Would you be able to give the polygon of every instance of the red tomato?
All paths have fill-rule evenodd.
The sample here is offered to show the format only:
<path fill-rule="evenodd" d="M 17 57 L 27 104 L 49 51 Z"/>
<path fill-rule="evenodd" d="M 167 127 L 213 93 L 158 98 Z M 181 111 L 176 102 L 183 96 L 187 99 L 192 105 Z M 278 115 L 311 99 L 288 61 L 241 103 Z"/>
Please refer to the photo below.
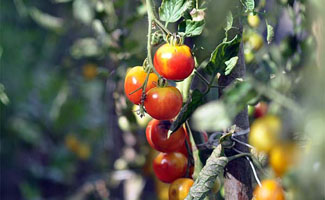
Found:
<path fill-rule="evenodd" d="M 154 66 L 158 73 L 165 78 L 171 80 L 182 80 L 188 77 L 192 72 L 194 68 L 195 64 L 191 51 L 189 47 L 185 45 L 172 45 L 168 43 L 167 43 L 163 45 L 156 51 L 154 58 Z"/>
<path fill-rule="evenodd" d="M 149 123 L 146 129 L 146 134 L 147 140 L 151 147 L 161 152 L 172 152 L 178 149 L 184 144 L 185 138 L 185 132 L 182 126 L 181 128 L 180 128 L 176 131 L 168 138 L 167 139 L 168 131 L 171 125 L 171 121 L 165 120 L 158 120 L 152 119 Z"/>
<path fill-rule="evenodd" d="M 171 152 L 173 153 L 159 153 L 157 157 L 154 159 L 153 164 L 153 168 L 156 175 L 159 180 L 166 183 L 170 183 L 179 178 L 183 177 L 186 173 L 187 165 L 188 161 L 186 157 L 183 154 L 175 152 Z"/>
<path fill-rule="evenodd" d="M 124 83 L 124 87 L 125 93 L 129 100 L 135 104 L 140 104 L 142 92 L 142 89 L 141 89 L 130 95 L 130 93 L 131 93 L 143 85 L 144 82 L 147 74 L 143 69 L 143 67 L 139 66 L 137 66 L 132 68 L 127 72 Z M 150 73 L 146 89 L 146 93 L 150 89 L 155 87 L 157 82 L 158 82 L 158 77 L 155 73 Z"/>
<path fill-rule="evenodd" d="M 182 105 L 183 100 L 180 92 L 176 87 L 170 86 L 166 86 L 168 87 L 157 87 L 150 89 L 147 93 L 146 100 L 145 98 L 144 105 L 146 110 L 149 115 L 154 118 L 158 120 L 169 120 L 175 117 L 180 112 Z"/>
<path fill-rule="evenodd" d="M 267 114 L 268 108 L 268 104 L 264 102 L 259 102 L 255 107 L 254 116 L 255 118 L 259 118 L 265 116 Z"/>
<path fill-rule="evenodd" d="M 189 192 L 191 187 L 192 186 L 194 182 L 193 179 L 187 178 L 178 178 L 180 179 L 176 179 L 169 187 L 169 200 L 184 200 Z"/>

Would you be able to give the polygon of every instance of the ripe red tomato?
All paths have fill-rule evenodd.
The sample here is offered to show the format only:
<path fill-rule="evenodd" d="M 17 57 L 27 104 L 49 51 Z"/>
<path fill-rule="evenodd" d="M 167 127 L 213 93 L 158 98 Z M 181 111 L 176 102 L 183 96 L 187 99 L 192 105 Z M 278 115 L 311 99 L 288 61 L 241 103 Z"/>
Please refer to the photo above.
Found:
<path fill-rule="evenodd" d="M 144 82 L 147 74 L 143 69 L 143 67 L 139 66 L 137 66 L 132 68 L 127 72 L 124 83 L 124 89 L 125 93 L 129 100 L 135 104 L 140 104 L 142 92 L 142 89 L 141 89 L 130 95 L 130 93 L 131 93 L 143 85 Z M 155 73 L 150 73 L 146 89 L 146 93 L 150 89 L 155 87 L 157 82 L 158 82 L 158 77 Z"/>
<path fill-rule="evenodd" d="M 189 192 L 191 187 L 192 186 L 194 182 L 193 179 L 187 178 L 178 178 L 180 179 L 176 179 L 169 187 L 169 200 L 184 200 Z"/>
<path fill-rule="evenodd" d="M 185 139 L 185 132 L 182 126 L 181 128 L 180 128 L 176 131 L 168 138 L 167 139 L 168 131 L 171 125 L 171 121 L 167 120 L 158 120 L 152 119 L 149 123 L 146 129 L 146 136 L 147 140 L 151 147 L 161 152 L 173 152 L 180 148 L 184 143 Z"/>
<path fill-rule="evenodd" d="M 153 168 L 156 175 L 159 180 L 166 183 L 170 183 L 179 178 L 183 177 L 186 173 L 187 165 L 188 161 L 186 157 L 183 154 L 175 152 L 171 152 L 173 153 L 159 153 L 157 157 L 154 159 L 153 164 Z"/>
<path fill-rule="evenodd" d="M 284 200 L 285 198 L 284 192 L 282 187 L 276 181 L 272 179 L 268 179 L 270 180 L 266 180 L 262 181 L 262 187 L 257 186 L 254 191 L 254 199 L 257 200 Z"/>
<path fill-rule="evenodd" d="M 260 103 L 256 104 L 255 108 L 254 115 L 255 118 L 259 118 L 265 116 L 267 114 L 268 108 L 268 104 L 264 102 L 258 102 Z"/>
<path fill-rule="evenodd" d="M 176 87 L 170 86 L 166 86 L 168 87 L 157 87 L 150 89 L 147 93 L 146 100 L 145 98 L 144 105 L 146 110 L 149 115 L 154 118 L 158 120 L 169 120 L 175 117 L 180 112 L 182 105 L 183 100 L 180 92 Z"/>
<path fill-rule="evenodd" d="M 171 80 L 182 80 L 188 77 L 192 72 L 194 68 L 195 64 L 191 51 L 189 47 L 185 45 L 174 45 L 167 43 L 163 45 L 156 51 L 154 58 L 154 66 L 158 73 L 165 78 Z"/>

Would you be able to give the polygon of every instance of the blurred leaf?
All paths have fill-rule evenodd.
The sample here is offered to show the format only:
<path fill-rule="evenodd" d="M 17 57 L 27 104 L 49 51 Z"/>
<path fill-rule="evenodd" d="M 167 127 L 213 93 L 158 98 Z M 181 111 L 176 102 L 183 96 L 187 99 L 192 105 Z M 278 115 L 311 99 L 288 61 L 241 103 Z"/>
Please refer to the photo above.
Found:
<path fill-rule="evenodd" d="M 98 41 L 94 38 L 85 38 L 77 40 L 71 47 L 71 52 L 72 56 L 76 58 L 87 57 L 94 57 L 102 55 L 102 51 L 100 47 L 99 46 Z"/>
<path fill-rule="evenodd" d="M 238 55 L 239 47 L 241 40 L 241 38 L 236 35 L 231 41 L 225 41 L 219 44 L 216 48 L 212 53 L 210 58 L 210 62 L 208 64 L 204 69 L 208 74 L 213 75 L 217 74 L 219 72 L 224 75 L 227 65 L 224 63 L 227 61 L 231 58 Z"/>
<path fill-rule="evenodd" d="M 48 29 L 58 32 L 61 32 L 63 29 L 63 21 L 61 18 L 55 17 L 43 12 L 36 8 L 31 8 L 29 11 L 31 18 L 37 23 L 41 26 Z"/>
<path fill-rule="evenodd" d="M 180 127 L 181 127 L 186 120 L 190 117 L 197 107 L 201 105 L 203 100 L 203 98 L 205 95 L 206 94 L 202 94 L 199 90 L 194 90 L 191 95 L 191 96 L 186 103 L 182 108 L 179 114 L 176 119 L 171 126 L 170 129 L 169 133 L 171 133 L 175 131 Z"/>
<path fill-rule="evenodd" d="M 183 0 L 163 0 L 161 5 L 159 9 L 159 12 L 160 20 L 168 22 L 175 22 L 180 19 L 185 11 L 191 7 L 191 1 Z"/>
<path fill-rule="evenodd" d="M 204 20 L 200 21 L 198 21 L 186 20 L 179 24 L 179 29 L 184 31 L 184 33 L 180 32 L 180 34 L 184 35 L 186 37 L 191 37 L 196 36 L 201 34 L 204 28 L 205 22 Z"/>
<path fill-rule="evenodd" d="M 38 144 L 40 141 L 41 136 L 41 132 L 40 127 L 35 124 L 34 123 L 24 119 L 16 117 L 17 118 L 14 118 L 9 121 L 10 127 L 13 131 L 17 133 L 19 138 L 23 140 L 28 143 L 34 144 Z"/>
<path fill-rule="evenodd" d="M 56 3 L 67 3 L 73 1 L 71 0 L 52 0 Z"/>
<path fill-rule="evenodd" d="M 231 125 L 231 121 L 230 117 L 229 117 L 225 106 L 222 102 L 218 101 L 213 101 L 201 106 L 194 112 L 192 120 L 193 122 L 193 127 L 197 130 L 213 131 L 225 129 Z"/>
<path fill-rule="evenodd" d="M 53 106 L 52 104 L 51 108 L 49 112 L 49 115 L 52 120 L 57 120 L 55 119 L 59 116 L 62 105 L 66 102 L 68 96 L 69 90 L 69 89 L 65 84 L 60 90 L 57 95 L 53 102 Z"/>
<path fill-rule="evenodd" d="M 41 192 L 38 186 L 33 186 L 35 185 L 25 182 L 19 184 L 19 188 L 24 198 L 26 198 L 28 200 L 34 200 L 41 199 Z"/>
<path fill-rule="evenodd" d="M 92 20 L 94 18 L 95 12 L 94 14 L 94 9 L 91 2 L 93 1 L 85 0 L 74 0 L 73 5 L 73 13 L 76 19 L 77 19 L 86 24 L 89 24 Z"/>
<path fill-rule="evenodd" d="M 233 17 L 232 12 L 229 12 L 226 18 L 226 24 L 225 28 L 224 28 L 227 33 L 232 27 L 233 23 Z"/>
<path fill-rule="evenodd" d="M 0 101 L 5 105 L 7 105 L 10 101 L 6 93 L 5 94 L 5 89 L 4 85 L 0 83 Z"/>
<path fill-rule="evenodd" d="M 268 24 L 268 22 L 266 19 L 267 31 L 267 41 L 269 45 L 272 41 L 274 36 L 274 30 L 272 26 Z"/>
<path fill-rule="evenodd" d="M 225 63 L 227 67 L 226 67 L 225 71 L 225 75 L 229 75 L 234 67 L 235 67 L 238 61 L 238 56 L 234 56 L 236 57 L 233 57 L 227 61 Z"/>
<path fill-rule="evenodd" d="M 241 0 L 242 3 L 246 9 L 246 11 L 251 12 L 253 12 L 255 7 L 255 3 L 254 0 Z"/>

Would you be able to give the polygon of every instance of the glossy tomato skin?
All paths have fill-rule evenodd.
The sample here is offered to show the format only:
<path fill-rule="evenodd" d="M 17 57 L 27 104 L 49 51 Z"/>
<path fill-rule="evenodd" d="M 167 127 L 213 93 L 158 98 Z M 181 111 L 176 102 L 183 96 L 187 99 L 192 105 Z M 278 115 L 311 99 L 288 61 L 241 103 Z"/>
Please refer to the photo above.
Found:
<path fill-rule="evenodd" d="M 176 87 L 170 86 L 166 86 L 168 87 L 157 87 L 150 89 L 147 93 L 146 98 L 144 102 L 144 105 L 147 112 L 150 116 L 158 120 L 168 120 L 172 119 L 177 116 L 181 109 L 183 100 L 180 92 Z"/>
<path fill-rule="evenodd" d="M 139 66 L 137 66 L 132 68 L 127 72 L 124 83 L 124 90 L 126 95 L 129 100 L 135 104 L 140 104 L 141 101 L 142 89 L 141 89 L 130 95 L 130 93 L 131 93 L 143 85 L 144 82 L 147 74 L 143 69 L 143 67 Z M 158 81 L 158 77 L 155 73 L 150 73 L 147 86 L 146 88 L 146 92 L 151 89 L 155 87 Z"/>
<path fill-rule="evenodd" d="M 146 136 L 147 140 L 151 147 L 161 152 L 171 152 L 175 151 L 180 148 L 183 144 L 185 140 L 185 132 L 182 126 L 181 128 L 180 128 L 176 131 L 168 138 L 167 139 L 168 133 L 168 131 L 172 123 L 172 121 L 168 120 L 158 120 L 154 119 L 149 122 L 149 123 L 146 129 Z"/>
<path fill-rule="evenodd" d="M 175 152 L 170 152 L 172 153 L 159 153 L 157 157 L 154 159 L 153 164 L 153 168 L 156 175 L 159 180 L 166 183 L 170 183 L 177 179 L 182 177 L 185 176 L 187 167 L 188 160 L 187 159 L 183 154 Z"/>
<path fill-rule="evenodd" d="M 193 179 L 187 178 L 181 178 L 177 179 L 173 182 L 172 183 L 169 187 L 169 200 L 184 200 L 189 192 L 190 189 L 194 182 Z"/>
<path fill-rule="evenodd" d="M 165 78 L 171 80 L 182 80 L 188 77 L 192 72 L 194 68 L 195 64 L 191 51 L 189 47 L 185 45 L 174 45 L 167 43 L 163 45 L 156 51 L 154 58 L 154 66 L 158 73 Z"/>
<path fill-rule="evenodd" d="M 279 183 L 272 179 L 268 179 L 270 180 L 266 180 L 262 181 L 262 187 L 257 186 L 254 191 L 254 199 L 257 200 L 284 200 L 285 198 L 284 192 L 283 189 Z"/>

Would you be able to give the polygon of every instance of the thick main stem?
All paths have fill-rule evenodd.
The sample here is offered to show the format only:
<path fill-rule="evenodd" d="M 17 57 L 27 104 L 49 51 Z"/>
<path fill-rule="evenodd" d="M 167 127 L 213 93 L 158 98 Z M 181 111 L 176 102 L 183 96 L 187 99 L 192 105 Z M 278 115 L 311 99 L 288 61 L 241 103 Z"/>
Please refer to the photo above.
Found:
<path fill-rule="evenodd" d="M 251 172 L 249 162 L 244 158 L 239 158 L 231 162 L 226 166 L 225 183 L 224 182 L 225 190 L 225 200 L 250 200 L 252 197 L 252 193 Z M 245 64 L 243 52 L 243 43 L 240 43 L 240 49 L 238 55 L 239 59 L 237 65 L 233 70 L 231 74 L 227 76 L 220 76 L 218 81 L 219 85 L 227 86 L 231 84 L 236 78 L 240 78 L 245 76 L 246 69 Z M 244 109 L 236 116 L 233 123 L 242 129 L 247 129 L 249 126 L 249 122 L 248 118 L 247 109 Z M 243 152 L 249 152 L 249 150 L 246 146 L 236 143 L 235 148 Z M 241 22 L 237 19 L 235 26 L 240 28 L 236 34 L 242 35 L 242 27 Z M 247 143 L 247 135 L 242 135 L 237 137 L 240 141 Z M 233 150 L 226 150 L 225 153 L 228 156 L 232 156 L 238 154 Z M 219 95 L 222 96 L 223 91 L 221 88 L 219 91 Z"/>

